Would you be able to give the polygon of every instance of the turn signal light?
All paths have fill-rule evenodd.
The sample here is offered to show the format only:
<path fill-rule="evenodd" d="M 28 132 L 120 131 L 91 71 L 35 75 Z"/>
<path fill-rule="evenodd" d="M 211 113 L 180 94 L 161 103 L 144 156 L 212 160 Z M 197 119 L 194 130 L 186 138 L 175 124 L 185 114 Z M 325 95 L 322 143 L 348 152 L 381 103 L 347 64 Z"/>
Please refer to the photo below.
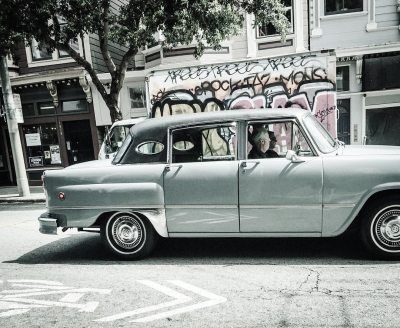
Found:
<path fill-rule="evenodd" d="M 65 201 L 65 194 L 62 192 L 61 191 L 58 195 L 59 200 L 63 201 L 64 199 Z"/>

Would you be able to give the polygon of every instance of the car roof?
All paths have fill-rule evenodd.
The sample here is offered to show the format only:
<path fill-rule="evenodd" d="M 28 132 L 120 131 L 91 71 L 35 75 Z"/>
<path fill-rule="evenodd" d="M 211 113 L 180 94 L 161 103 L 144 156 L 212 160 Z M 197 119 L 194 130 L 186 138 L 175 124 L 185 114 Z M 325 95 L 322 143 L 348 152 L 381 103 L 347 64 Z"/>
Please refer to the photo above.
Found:
<path fill-rule="evenodd" d="M 132 136 L 141 133 L 140 131 L 146 130 L 145 131 L 164 130 L 170 127 L 183 126 L 187 126 L 205 123 L 213 123 L 221 121 L 241 121 L 284 118 L 301 118 L 309 114 L 311 111 L 297 108 L 281 108 L 275 109 L 266 108 L 262 109 L 246 109 L 222 111 L 208 112 L 189 114 L 182 114 L 149 119 L 143 121 L 132 127 L 131 130 Z"/>
<path fill-rule="evenodd" d="M 120 126 L 136 124 L 145 120 L 147 118 L 145 117 L 137 117 L 139 118 L 127 119 L 126 119 L 114 122 L 112 126 L 114 127 L 116 126 Z"/>

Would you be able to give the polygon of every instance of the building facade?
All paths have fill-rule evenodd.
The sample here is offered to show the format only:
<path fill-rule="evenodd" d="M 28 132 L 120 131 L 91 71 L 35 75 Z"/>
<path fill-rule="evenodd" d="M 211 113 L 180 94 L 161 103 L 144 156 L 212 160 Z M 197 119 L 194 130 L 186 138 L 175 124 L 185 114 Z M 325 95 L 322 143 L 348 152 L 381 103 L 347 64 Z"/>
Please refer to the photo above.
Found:
<path fill-rule="evenodd" d="M 201 58 L 194 59 L 194 46 L 189 45 L 166 49 L 162 47 L 162 35 L 158 36 L 159 44 L 141 51 L 135 57 L 120 94 L 120 106 L 124 119 L 146 116 L 159 116 L 181 112 L 243 108 L 283 106 L 288 102 L 313 111 L 325 122 L 337 121 L 333 133 L 348 144 L 387 144 L 400 145 L 398 126 L 400 122 L 400 83 L 396 76 L 400 68 L 399 1 L 395 0 L 283 0 L 290 23 L 290 31 L 284 43 L 272 25 L 254 26 L 252 16 L 248 15 L 239 34 L 224 42 L 218 52 L 208 47 Z M 24 121 L 20 126 L 26 166 L 30 183 L 37 184 L 44 169 L 55 169 L 96 158 L 106 128 L 111 122 L 108 108 L 84 71 L 63 53 L 46 51 L 34 43 L 20 48 L 15 63 L 10 62 L 13 91 L 21 96 Z M 87 35 L 73 46 L 92 64 L 102 82 L 107 85 L 110 78 L 102 58 L 97 35 Z M 2 122 L 0 134 L 0 183 L 13 183 L 12 157 L 7 136 L 6 125 Z M 111 42 L 110 52 L 117 63 L 126 49 Z M 166 73 L 175 80 L 156 87 L 155 78 Z M 199 79 L 205 75 L 210 76 L 209 80 Z M 229 72 L 227 77 L 220 72 Z"/>
<path fill-rule="evenodd" d="M 185 67 L 193 67 L 217 65 L 228 65 L 239 62 L 254 62 L 261 58 L 265 59 L 279 57 L 294 57 L 303 55 L 309 51 L 308 20 L 308 8 L 306 0 L 296 1 L 284 0 L 286 15 L 290 22 L 290 30 L 284 43 L 272 25 L 254 27 L 252 15 L 248 15 L 239 34 L 223 42 L 220 50 L 216 51 L 208 47 L 200 59 L 194 59 L 194 46 L 186 45 L 168 49 L 162 48 L 162 35 L 158 36 L 159 45 L 142 50 L 135 58 L 134 69 L 127 72 L 125 82 L 120 95 L 120 101 L 123 117 L 125 119 L 143 116 L 151 116 L 154 100 L 148 87 L 148 78 L 153 71 L 166 70 L 178 70 Z M 93 97 L 96 110 L 96 117 L 101 125 L 107 125 L 111 123 L 107 108 L 97 92 L 93 89 Z M 109 80 L 109 74 L 104 74 L 99 76 L 106 84 Z M 257 96 L 253 93 L 250 97 Z M 247 79 L 243 75 L 241 79 Z"/>
<path fill-rule="evenodd" d="M 337 60 L 337 88 L 339 116 L 338 121 L 338 136 L 347 143 L 356 144 L 375 144 L 400 145 L 400 135 L 399 131 L 400 117 L 400 81 L 397 76 L 400 71 L 400 2 L 396 0 L 354 0 L 350 1 L 334 0 L 311 0 L 309 4 L 310 24 L 310 50 L 317 51 L 335 49 Z"/>

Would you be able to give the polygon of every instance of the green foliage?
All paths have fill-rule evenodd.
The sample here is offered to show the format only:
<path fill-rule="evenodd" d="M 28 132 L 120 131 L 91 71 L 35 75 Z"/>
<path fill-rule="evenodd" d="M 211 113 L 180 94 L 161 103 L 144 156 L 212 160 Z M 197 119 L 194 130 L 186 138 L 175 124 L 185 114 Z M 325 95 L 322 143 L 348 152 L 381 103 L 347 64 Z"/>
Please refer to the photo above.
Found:
<path fill-rule="evenodd" d="M 272 23 L 284 39 L 289 26 L 282 2 L 277 0 L 137 0 L 0 0 L 0 53 L 8 52 L 21 40 L 28 41 L 33 38 L 50 49 L 56 48 L 65 51 L 90 73 L 93 81 L 108 105 L 117 98 L 110 100 L 90 64 L 69 46 L 70 42 L 87 33 L 99 34 L 103 57 L 112 77 L 111 87 L 112 93 L 119 93 L 129 60 L 142 48 L 156 44 L 155 34 L 162 35 L 162 46 L 167 47 L 191 44 L 196 45 L 196 56 L 200 56 L 206 47 L 219 48 L 222 41 L 240 32 L 244 25 L 246 12 L 254 15 L 256 24 Z M 113 61 L 108 50 L 109 41 L 125 46 L 127 51 L 118 67 Z"/>
<path fill-rule="evenodd" d="M 0 48 L 8 49 L 23 37 L 29 39 L 33 37 L 42 42 L 47 42 L 50 37 L 65 45 L 85 33 L 98 33 L 104 26 L 104 22 L 108 22 L 109 28 L 105 36 L 108 40 L 136 49 L 155 43 L 154 34 L 162 31 L 165 46 L 175 46 L 179 44 L 197 44 L 199 56 L 204 49 L 205 45 L 218 48 L 223 40 L 239 32 L 245 19 L 245 13 L 252 13 L 255 17 L 255 24 L 272 23 L 280 34 L 284 37 L 288 27 L 288 22 L 284 15 L 284 7 L 280 0 L 247 0 L 239 1 L 217 0 L 138 0 L 122 1 L 122 7 L 115 6 L 120 1 L 100 0 L 3 0 L 1 4 L 2 9 L 0 13 Z M 59 27 L 55 19 L 58 19 Z M 50 44 L 51 48 L 56 45 Z"/>

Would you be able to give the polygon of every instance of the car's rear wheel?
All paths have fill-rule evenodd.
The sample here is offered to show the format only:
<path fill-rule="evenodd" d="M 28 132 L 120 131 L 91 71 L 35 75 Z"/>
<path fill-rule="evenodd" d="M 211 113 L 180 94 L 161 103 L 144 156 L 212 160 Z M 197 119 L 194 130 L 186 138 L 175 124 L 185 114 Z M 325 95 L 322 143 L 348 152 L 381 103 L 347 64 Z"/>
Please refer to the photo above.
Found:
<path fill-rule="evenodd" d="M 144 218 L 134 213 L 124 213 L 120 212 L 112 215 L 104 222 L 101 228 L 102 241 L 106 247 L 114 254 L 121 258 L 128 259 L 139 259 L 148 256 L 156 245 L 157 234 L 151 224 Z"/>
<path fill-rule="evenodd" d="M 400 258 L 400 196 L 392 196 L 374 204 L 366 210 L 365 220 L 363 220 L 362 231 L 362 239 L 367 249 L 374 255 L 381 258 Z"/>

